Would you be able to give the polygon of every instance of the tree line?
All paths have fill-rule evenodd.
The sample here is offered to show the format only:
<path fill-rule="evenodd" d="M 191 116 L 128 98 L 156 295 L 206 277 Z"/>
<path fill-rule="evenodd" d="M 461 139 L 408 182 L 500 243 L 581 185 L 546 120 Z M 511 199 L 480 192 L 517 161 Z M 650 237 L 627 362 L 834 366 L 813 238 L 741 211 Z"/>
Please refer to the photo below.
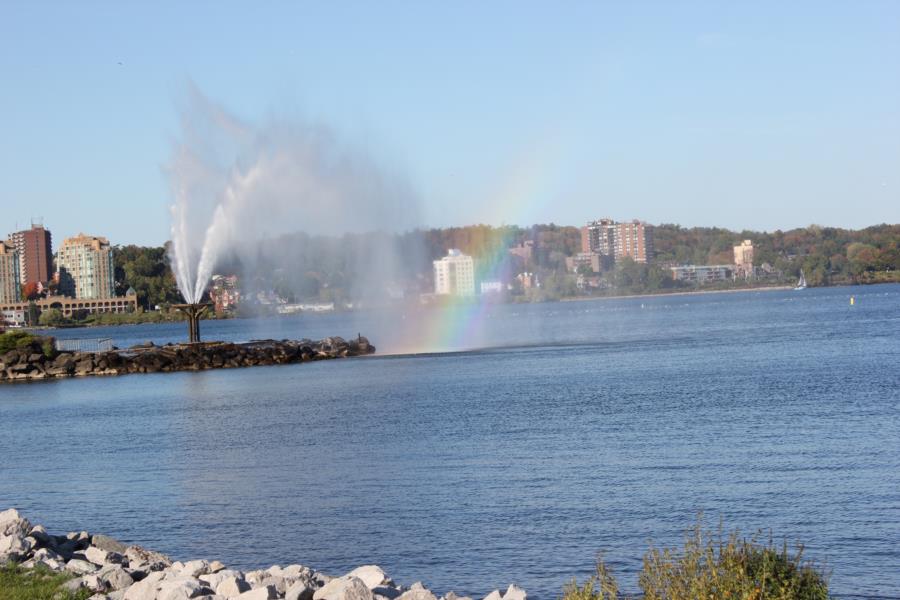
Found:
<path fill-rule="evenodd" d="M 432 261 L 444 256 L 450 247 L 475 257 L 483 277 L 514 278 L 522 269 L 535 273 L 542 286 L 521 295 L 526 300 L 550 299 L 585 293 L 576 287 L 577 275 L 566 271 L 566 258 L 581 251 L 580 228 L 550 223 L 527 227 L 478 225 L 417 230 L 396 234 L 378 232 L 330 237 L 294 233 L 240 248 L 221 259 L 218 272 L 241 274 L 241 287 L 252 292 L 269 290 L 288 300 L 350 301 L 379 292 L 414 294 L 432 290 Z M 647 265 L 626 259 L 608 267 L 600 276 L 617 294 L 656 291 L 681 285 L 672 281 L 668 266 L 683 264 L 733 264 L 733 246 L 745 239 L 753 240 L 756 267 L 766 264 L 786 282 L 795 280 L 802 268 L 810 286 L 900 281 L 900 225 L 878 225 L 859 230 L 812 226 L 787 231 L 761 232 L 664 224 L 653 227 L 654 257 Z M 116 289 L 119 295 L 134 287 L 140 305 L 148 309 L 181 301 L 169 261 L 167 248 L 127 245 L 114 248 Z M 526 261 L 511 257 L 507 249 L 527 243 L 533 246 L 532 258 Z"/>

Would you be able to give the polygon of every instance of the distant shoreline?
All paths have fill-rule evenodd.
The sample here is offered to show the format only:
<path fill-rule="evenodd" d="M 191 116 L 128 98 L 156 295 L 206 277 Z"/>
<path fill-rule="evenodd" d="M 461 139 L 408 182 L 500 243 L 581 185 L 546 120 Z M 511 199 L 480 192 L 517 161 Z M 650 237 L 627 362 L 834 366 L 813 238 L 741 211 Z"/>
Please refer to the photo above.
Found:
<path fill-rule="evenodd" d="M 715 294 L 757 292 L 764 291 L 780 291 L 793 290 L 795 286 L 767 286 L 763 287 L 730 289 L 662 292 L 637 294 L 606 296 L 581 296 L 566 298 L 560 298 L 559 302 L 575 302 L 597 300 L 609 300 L 626 299 L 649 298 L 669 296 L 687 296 Z M 825 287 L 838 287 L 836 286 L 822 286 Z"/>

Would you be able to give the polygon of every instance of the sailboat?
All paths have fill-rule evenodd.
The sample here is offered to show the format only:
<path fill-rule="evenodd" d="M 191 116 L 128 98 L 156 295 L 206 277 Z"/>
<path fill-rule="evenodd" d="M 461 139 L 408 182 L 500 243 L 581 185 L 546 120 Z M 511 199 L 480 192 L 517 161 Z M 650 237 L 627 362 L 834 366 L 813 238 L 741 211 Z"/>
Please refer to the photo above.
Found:
<path fill-rule="evenodd" d="M 800 277 L 798 282 L 794 290 L 801 290 L 806 289 L 807 285 L 807 284 L 802 268 L 800 271 Z"/>

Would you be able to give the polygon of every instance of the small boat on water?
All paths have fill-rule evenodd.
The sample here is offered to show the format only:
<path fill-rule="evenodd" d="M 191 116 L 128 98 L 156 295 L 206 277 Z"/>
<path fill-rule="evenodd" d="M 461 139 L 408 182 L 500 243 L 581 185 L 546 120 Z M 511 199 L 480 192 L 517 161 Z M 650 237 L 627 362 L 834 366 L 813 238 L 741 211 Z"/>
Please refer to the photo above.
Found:
<path fill-rule="evenodd" d="M 794 289 L 795 291 L 800 290 L 806 289 L 807 285 L 806 279 L 802 269 L 800 271 L 800 277 L 798 282 L 795 288 Z"/>

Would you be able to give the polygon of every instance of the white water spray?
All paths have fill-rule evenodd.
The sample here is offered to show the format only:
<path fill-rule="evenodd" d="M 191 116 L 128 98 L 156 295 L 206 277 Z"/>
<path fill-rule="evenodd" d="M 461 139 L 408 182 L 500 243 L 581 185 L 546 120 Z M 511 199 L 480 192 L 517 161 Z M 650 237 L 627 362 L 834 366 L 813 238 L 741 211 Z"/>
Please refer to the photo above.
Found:
<path fill-rule="evenodd" d="M 220 257 L 227 251 L 247 250 L 264 237 L 299 231 L 323 236 L 375 230 L 396 231 L 418 225 L 418 205 L 403 179 L 386 173 L 371 158 L 340 143 L 329 128 L 280 119 L 270 119 L 260 126 L 240 121 L 192 88 L 181 121 L 181 137 L 174 146 L 172 158 L 165 168 L 173 195 L 170 257 L 179 290 L 188 303 L 200 302 Z"/>

